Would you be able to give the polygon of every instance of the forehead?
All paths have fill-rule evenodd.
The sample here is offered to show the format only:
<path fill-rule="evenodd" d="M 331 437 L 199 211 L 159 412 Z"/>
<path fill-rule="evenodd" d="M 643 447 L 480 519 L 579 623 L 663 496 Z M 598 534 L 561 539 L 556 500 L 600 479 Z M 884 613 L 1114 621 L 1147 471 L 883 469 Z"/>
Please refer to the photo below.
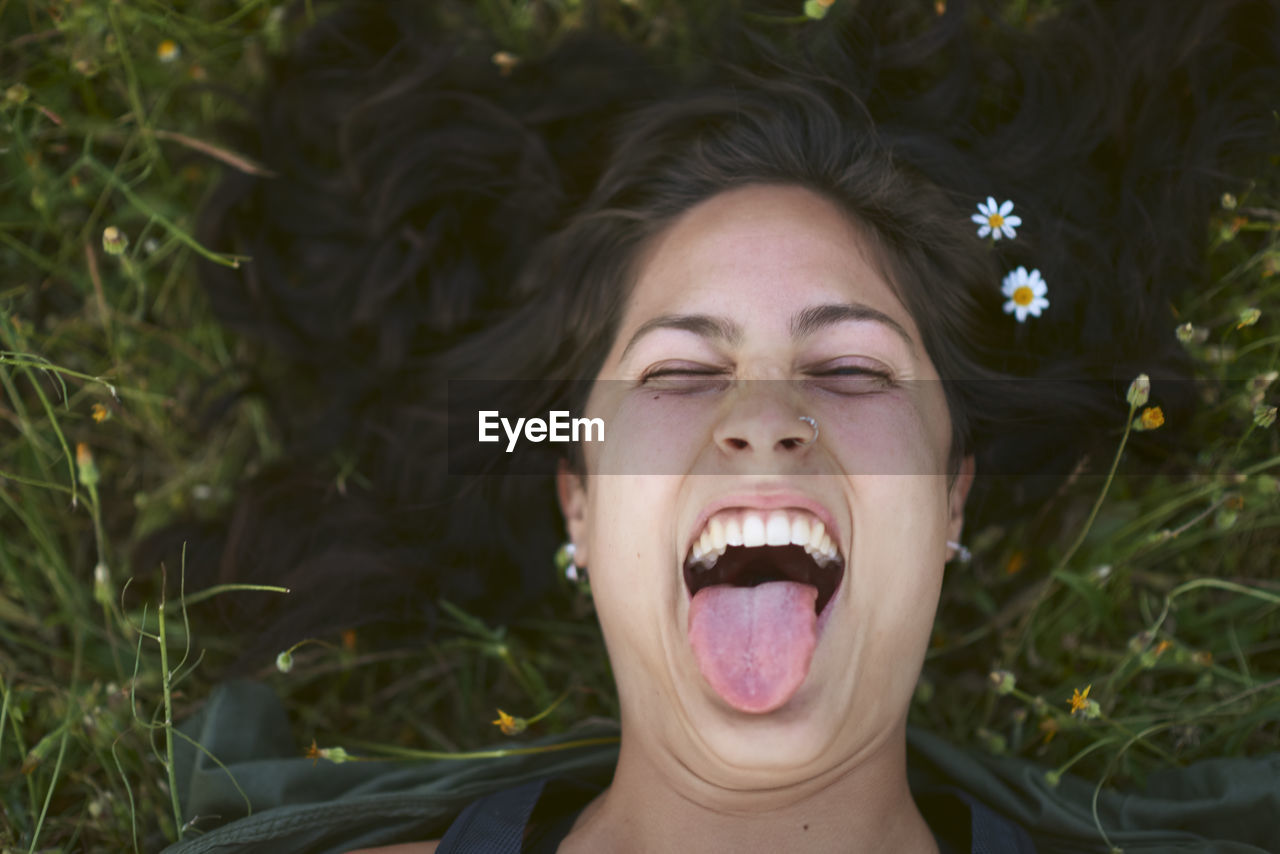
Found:
<path fill-rule="evenodd" d="M 828 199 L 808 189 L 790 185 L 753 185 L 722 192 L 685 212 L 651 241 L 640 257 L 624 326 L 660 312 L 701 310 L 735 314 L 756 307 L 775 307 L 778 322 L 785 323 L 795 305 L 822 302 L 860 302 L 893 316 L 918 340 L 914 322 L 879 269 L 870 235 Z"/>

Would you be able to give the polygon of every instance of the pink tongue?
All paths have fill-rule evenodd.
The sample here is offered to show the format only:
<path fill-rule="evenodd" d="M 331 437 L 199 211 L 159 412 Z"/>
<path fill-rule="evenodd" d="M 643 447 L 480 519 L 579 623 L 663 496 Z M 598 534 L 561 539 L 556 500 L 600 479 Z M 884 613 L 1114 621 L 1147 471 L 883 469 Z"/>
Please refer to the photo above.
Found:
<path fill-rule="evenodd" d="M 691 600 L 688 631 L 695 658 L 705 679 L 726 703 L 744 712 L 765 713 L 784 705 L 805 680 L 817 642 L 815 604 L 818 592 L 814 586 L 788 581 L 775 581 L 749 587 L 718 585 L 701 589 Z"/>

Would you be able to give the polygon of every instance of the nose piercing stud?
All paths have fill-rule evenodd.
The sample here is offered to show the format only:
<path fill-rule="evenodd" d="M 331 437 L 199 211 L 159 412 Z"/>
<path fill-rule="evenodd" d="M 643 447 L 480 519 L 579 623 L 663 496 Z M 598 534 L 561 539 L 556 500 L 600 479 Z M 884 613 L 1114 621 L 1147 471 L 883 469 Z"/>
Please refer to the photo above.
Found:
<path fill-rule="evenodd" d="M 812 438 L 803 444 L 807 446 L 815 443 L 819 435 L 819 429 L 815 418 L 808 416 L 800 416 L 798 420 L 805 422 L 812 428 L 813 432 Z"/>

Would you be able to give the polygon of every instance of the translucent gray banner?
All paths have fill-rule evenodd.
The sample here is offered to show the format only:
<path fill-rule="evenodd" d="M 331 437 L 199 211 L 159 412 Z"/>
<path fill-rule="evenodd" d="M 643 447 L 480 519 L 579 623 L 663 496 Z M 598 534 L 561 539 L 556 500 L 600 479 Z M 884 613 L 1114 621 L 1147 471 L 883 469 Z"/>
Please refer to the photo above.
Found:
<path fill-rule="evenodd" d="M 954 420 L 962 424 L 983 474 L 1057 476 L 1079 471 L 1080 451 L 1110 449 L 1100 466 L 1105 470 L 1129 422 L 1131 434 L 1121 470 L 1133 475 L 1165 469 L 1178 451 L 1176 426 L 1213 396 L 1218 385 L 1204 381 L 1152 379 L 1150 398 L 1130 416 L 1126 380 L 892 380 L 874 373 L 850 372 L 791 380 L 733 380 L 717 373 L 656 373 L 636 381 L 449 381 L 447 409 L 448 471 L 454 475 L 547 475 L 555 472 L 561 460 L 584 463 L 596 475 L 786 474 L 795 475 L 944 475 L 950 473 Z"/>

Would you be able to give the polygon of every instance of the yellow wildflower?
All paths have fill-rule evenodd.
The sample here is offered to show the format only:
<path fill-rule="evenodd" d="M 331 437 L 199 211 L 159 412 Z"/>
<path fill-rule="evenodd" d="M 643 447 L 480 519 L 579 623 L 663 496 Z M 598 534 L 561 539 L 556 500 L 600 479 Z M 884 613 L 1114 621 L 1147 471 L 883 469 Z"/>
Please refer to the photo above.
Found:
<path fill-rule="evenodd" d="M 1091 689 L 1091 683 L 1081 692 L 1078 688 L 1074 690 L 1073 696 L 1070 701 L 1072 715 L 1084 711 L 1088 708 L 1088 696 Z"/>
<path fill-rule="evenodd" d="M 499 717 L 491 723 L 499 727 L 503 734 L 510 736 L 516 735 L 524 731 L 527 727 L 527 722 L 522 718 L 512 716 L 498 708 L 497 712 Z"/>
<path fill-rule="evenodd" d="M 101 403 L 94 403 L 91 408 L 92 418 L 95 423 L 102 423 L 107 419 L 109 414 L 106 408 Z"/>
<path fill-rule="evenodd" d="M 1140 430 L 1151 430 L 1159 428 L 1165 421 L 1162 409 L 1158 406 L 1144 408 L 1141 414 L 1133 426 Z"/>

